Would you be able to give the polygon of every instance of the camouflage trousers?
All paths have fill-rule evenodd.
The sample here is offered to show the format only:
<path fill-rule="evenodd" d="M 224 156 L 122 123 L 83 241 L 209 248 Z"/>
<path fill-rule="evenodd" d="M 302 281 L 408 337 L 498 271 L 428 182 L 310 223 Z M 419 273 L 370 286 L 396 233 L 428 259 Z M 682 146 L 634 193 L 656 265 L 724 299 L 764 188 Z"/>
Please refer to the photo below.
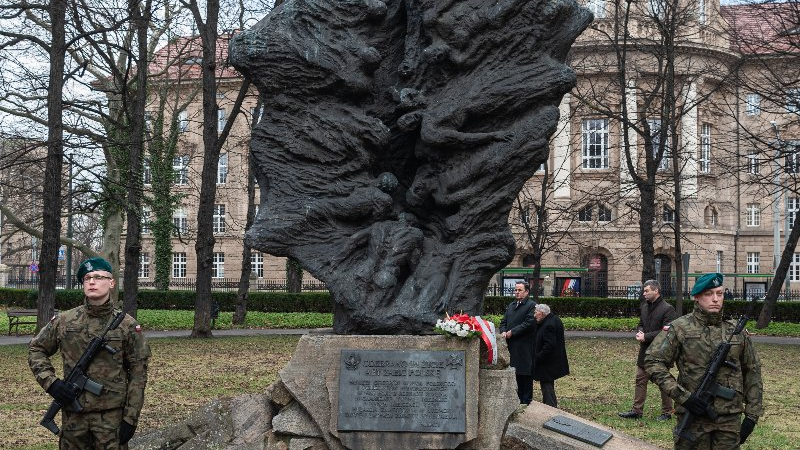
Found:
<path fill-rule="evenodd" d="M 127 450 L 127 444 L 122 447 L 119 443 L 118 434 L 123 415 L 123 408 L 102 411 L 83 413 L 78 413 L 62 411 L 63 416 L 59 442 L 59 450 Z"/>
<path fill-rule="evenodd" d="M 742 416 L 739 414 L 732 414 L 728 415 L 722 415 L 713 421 L 707 418 L 697 419 L 688 427 L 688 431 L 698 439 L 693 443 L 684 439 L 677 439 L 674 446 L 675 450 L 740 450 L 739 438 Z M 678 414 L 676 423 L 680 423 L 684 414 Z"/>

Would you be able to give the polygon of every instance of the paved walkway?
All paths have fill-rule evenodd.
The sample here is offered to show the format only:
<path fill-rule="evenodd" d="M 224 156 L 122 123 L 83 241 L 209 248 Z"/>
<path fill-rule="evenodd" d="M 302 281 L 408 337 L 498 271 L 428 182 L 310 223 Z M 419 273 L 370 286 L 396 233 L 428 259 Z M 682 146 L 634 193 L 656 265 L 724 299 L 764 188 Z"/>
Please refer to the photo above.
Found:
<path fill-rule="evenodd" d="M 323 328 L 319 329 L 240 329 L 212 330 L 214 337 L 231 336 L 285 335 L 300 335 L 310 333 L 321 333 L 330 332 L 331 328 Z M 630 332 L 602 331 L 566 331 L 566 337 L 629 339 L 634 342 L 634 333 Z M 790 337 L 762 336 L 752 335 L 753 341 L 758 343 L 788 345 L 800 345 L 800 338 Z M 148 339 L 171 337 L 190 337 L 191 330 L 171 330 L 167 331 L 145 331 Z M 31 335 L 12 336 L 2 335 L 0 339 L 0 345 L 26 344 L 31 340 Z"/>

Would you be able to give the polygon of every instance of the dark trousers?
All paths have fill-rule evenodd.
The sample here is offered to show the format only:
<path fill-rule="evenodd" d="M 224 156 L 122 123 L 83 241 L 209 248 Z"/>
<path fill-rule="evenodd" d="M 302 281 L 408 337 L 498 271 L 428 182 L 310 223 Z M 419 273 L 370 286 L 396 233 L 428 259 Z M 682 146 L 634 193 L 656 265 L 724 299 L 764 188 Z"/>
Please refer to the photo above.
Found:
<path fill-rule="evenodd" d="M 550 406 L 558 408 L 556 393 L 555 392 L 554 381 L 550 381 L 540 381 L 540 388 L 542 392 L 543 403 Z"/>
<path fill-rule="evenodd" d="M 517 391 L 519 399 L 521 404 L 528 404 L 532 401 L 533 387 L 533 380 L 531 375 L 521 375 L 517 374 L 516 377 L 517 387 Z"/>
<path fill-rule="evenodd" d="M 633 406 L 632 410 L 640 415 L 643 413 L 643 409 L 647 395 L 647 390 L 649 379 L 648 373 L 642 367 L 637 367 L 635 382 L 635 389 Z M 662 414 L 671 414 L 673 411 L 673 403 L 671 398 L 659 388 L 659 390 L 661 397 L 661 410 Z"/>

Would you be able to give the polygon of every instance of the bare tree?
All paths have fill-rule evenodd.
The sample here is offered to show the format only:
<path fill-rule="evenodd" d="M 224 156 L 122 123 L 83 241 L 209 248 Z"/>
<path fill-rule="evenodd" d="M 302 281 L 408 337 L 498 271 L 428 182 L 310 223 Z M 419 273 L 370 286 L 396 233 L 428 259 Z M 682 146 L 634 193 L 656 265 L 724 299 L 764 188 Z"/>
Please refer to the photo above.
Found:
<path fill-rule="evenodd" d="M 773 268 L 774 274 L 757 322 L 757 328 L 763 328 L 769 325 L 784 282 L 792 265 L 800 233 L 800 221 L 796 219 L 800 205 L 800 114 L 800 74 L 797 70 L 800 60 L 800 3 L 793 1 L 764 4 L 758 2 L 728 7 L 726 17 L 731 27 L 734 47 L 742 54 L 742 64 L 736 74 L 738 90 L 730 96 L 736 102 L 719 105 L 721 114 L 726 114 L 736 120 L 739 143 L 730 154 L 728 168 L 740 181 L 743 191 L 754 198 L 768 200 L 772 209 L 775 243 Z M 786 241 L 782 249 L 778 250 L 781 232 Z M 779 221 L 782 209 L 786 215 L 783 222 Z"/>
<path fill-rule="evenodd" d="M 655 224 L 659 223 L 658 205 L 664 204 L 664 220 L 674 239 L 674 255 L 678 287 L 683 273 L 681 241 L 683 237 L 684 199 L 697 197 L 696 145 L 694 141 L 697 111 L 718 89 L 717 83 L 704 82 L 706 77 L 719 81 L 729 72 L 723 53 L 710 56 L 696 51 L 697 44 L 710 48 L 717 43 L 707 41 L 721 25 L 706 10 L 698 11 L 697 4 L 668 0 L 640 4 L 622 1 L 609 2 L 609 8 L 595 10 L 596 14 L 613 19 L 596 21 L 590 33 L 573 48 L 572 64 L 591 76 L 578 85 L 575 94 L 586 113 L 608 119 L 618 126 L 620 137 L 620 179 L 623 205 L 637 213 L 642 264 L 641 281 L 655 278 Z M 682 291 L 676 289 L 677 310 L 682 308 Z"/>

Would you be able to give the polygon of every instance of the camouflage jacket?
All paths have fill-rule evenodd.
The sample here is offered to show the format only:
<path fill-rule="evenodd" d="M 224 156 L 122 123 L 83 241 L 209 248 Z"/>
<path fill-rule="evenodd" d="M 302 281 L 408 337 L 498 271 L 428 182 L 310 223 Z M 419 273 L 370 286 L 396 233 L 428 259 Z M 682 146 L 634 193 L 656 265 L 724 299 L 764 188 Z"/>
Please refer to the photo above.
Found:
<path fill-rule="evenodd" d="M 679 404 L 684 403 L 699 385 L 717 347 L 729 337 L 736 325 L 735 321 L 725 321 L 721 319 L 721 313 L 707 313 L 696 306 L 693 312 L 672 321 L 668 331 L 660 333 L 651 344 L 646 353 L 644 367 L 656 384 Z M 733 389 L 736 393 L 732 401 L 716 397 L 713 406 L 718 414 L 739 414 L 743 412 L 754 421 L 763 414 L 762 397 L 763 387 L 760 368 L 760 362 L 748 334 L 745 330 L 742 334 L 733 337 L 728 360 L 736 364 L 736 369 L 724 365 L 718 374 L 717 381 L 720 385 Z M 679 374 L 677 379 L 668 371 L 673 364 L 677 365 Z M 677 407 L 679 413 L 685 411 L 681 405 Z"/>
<path fill-rule="evenodd" d="M 109 345 L 119 351 L 113 355 L 103 350 L 99 351 L 87 370 L 88 377 L 104 386 L 102 394 L 98 396 L 86 391 L 78 398 L 86 413 L 124 407 L 123 419 L 133 425 L 137 425 L 139 414 L 143 406 L 145 385 L 147 380 L 147 365 L 150 354 L 150 349 L 137 322 L 127 314 L 119 327 L 108 332 L 106 336 Z M 55 316 L 31 341 L 29 347 L 29 365 L 39 384 L 46 390 L 58 377 L 49 357 L 60 350 L 63 361 L 63 374 L 68 374 L 80 358 L 92 338 L 101 335 L 116 313 L 110 302 L 94 307 L 85 301 L 83 305 Z"/>

